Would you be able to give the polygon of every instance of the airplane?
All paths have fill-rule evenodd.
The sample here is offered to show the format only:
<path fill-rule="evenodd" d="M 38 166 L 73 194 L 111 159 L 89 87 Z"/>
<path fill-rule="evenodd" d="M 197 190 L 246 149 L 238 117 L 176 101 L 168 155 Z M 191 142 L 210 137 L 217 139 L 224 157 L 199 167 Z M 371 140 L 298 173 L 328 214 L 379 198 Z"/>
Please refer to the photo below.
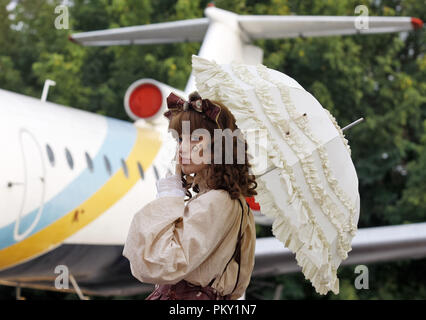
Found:
<path fill-rule="evenodd" d="M 174 150 L 166 136 L 168 122 L 162 115 L 166 108 L 166 98 L 171 91 L 185 97 L 196 88 L 192 74 L 183 92 L 153 79 L 140 79 L 129 86 L 124 98 L 124 106 L 128 115 L 134 122 L 124 121 L 29 97 L 0 89 L 0 136 L 3 151 L 1 171 L 0 208 L 3 213 L 0 218 L 0 284 L 17 287 L 17 298 L 21 287 L 77 293 L 81 299 L 85 295 L 128 296 L 152 291 L 152 285 L 141 283 L 131 275 L 129 263 L 121 254 L 133 214 L 155 198 L 155 182 L 170 169 L 170 160 Z M 357 17 L 317 16 L 270 16 L 240 15 L 208 5 L 203 18 L 79 33 L 70 36 L 70 40 L 80 45 L 93 46 L 158 44 L 175 42 L 202 41 L 199 56 L 221 63 L 239 62 L 252 64 L 261 63 L 263 59 L 262 49 L 250 43 L 256 39 L 282 39 L 302 36 L 306 37 L 412 31 L 421 29 L 424 23 L 415 17 L 369 17 L 369 29 L 356 29 L 355 24 Z M 386 248 L 387 260 L 407 257 L 407 250 L 389 249 L 388 244 L 408 244 L 410 256 L 426 257 L 425 242 L 426 224 L 405 225 L 397 240 L 387 237 L 384 243 L 380 242 L 384 234 L 373 228 L 358 231 L 362 239 L 354 238 L 350 257 L 359 249 L 369 251 L 364 238 L 375 239 L 379 251 Z M 276 238 L 261 238 L 257 240 L 254 277 L 299 270 L 290 252 Z M 58 275 L 55 271 L 58 266 L 67 266 L 72 286 L 58 289 L 54 284 Z M 262 214 L 259 206 L 254 199 L 247 199 L 259 225 L 270 225 L 271 221 Z M 356 263 L 383 260 L 359 253 Z"/>

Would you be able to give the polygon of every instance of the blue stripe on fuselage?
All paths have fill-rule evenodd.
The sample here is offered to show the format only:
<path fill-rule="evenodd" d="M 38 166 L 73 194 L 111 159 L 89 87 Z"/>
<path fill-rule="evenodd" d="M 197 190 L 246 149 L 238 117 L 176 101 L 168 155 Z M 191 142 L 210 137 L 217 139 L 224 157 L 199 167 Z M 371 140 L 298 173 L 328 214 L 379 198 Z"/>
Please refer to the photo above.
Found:
<path fill-rule="evenodd" d="M 27 237 L 38 232 L 71 211 L 89 198 L 107 182 L 110 177 L 106 169 L 105 164 L 104 156 L 107 156 L 111 164 L 111 171 L 113 175 L 121 167 L 120 158 L 126 159 L 133 147 L 135 143 L 137 135 L 137 131 L 132 123 L 111 118 L 105 117 L 107 124 L 107 133 L 102 145 L 93 160 L 94 171 L 92 172 L 87 168 L 84 170 L 60 192 L 45 204 L 39 221 L 35 227 Z M 16 220 L 0 229 L 0 250 L 16 243 L 13 234 Z M 31 225 L 35 218 L 39 209 L 37 208 L 22 218 L 19 227 L 19 233 L 22 234 Z M 86 161 L 84 155 L 84 151 L 77 157 L 78 161 Z M 49 181 L 46 181 L 46 185 L 50 188 Z M 54 168 L 49 170 L 55 170 Z"/>

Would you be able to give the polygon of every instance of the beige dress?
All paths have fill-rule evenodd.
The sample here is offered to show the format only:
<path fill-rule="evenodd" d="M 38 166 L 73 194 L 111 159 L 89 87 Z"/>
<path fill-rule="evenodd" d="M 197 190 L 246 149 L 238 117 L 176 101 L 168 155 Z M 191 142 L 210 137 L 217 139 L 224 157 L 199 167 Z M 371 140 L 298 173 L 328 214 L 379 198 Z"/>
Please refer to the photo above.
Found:
<path fill-rule="evenodd" d="M 207 286 L 213 278 L 217 278 L 211 286 L 222 296 L 230 294 L 236 285 L 238 270 L 238 264 L 234 259 L 225 267 L 232 257 L 236 247 L 241 220 L 241 207 L 238 199 L 232 200 L 228 192 L 224 190 L 203 190 L 185 204 L 184 197 L 170 196 L 159 198 L 145 205 L 133 218 L 123 252 L 124 256 L 130 261 L 132 275 L 142 282 L 157 284 L 174 284 L 183 279 L 194 285 Z M 237 299 L 241 297 L 249 284 L 254 265 L 256 234 L 254 217 L 243 196 L 240 197 L 244 212 L 242 223 L 241 259 L 238 283 L 230 299 Z"/>

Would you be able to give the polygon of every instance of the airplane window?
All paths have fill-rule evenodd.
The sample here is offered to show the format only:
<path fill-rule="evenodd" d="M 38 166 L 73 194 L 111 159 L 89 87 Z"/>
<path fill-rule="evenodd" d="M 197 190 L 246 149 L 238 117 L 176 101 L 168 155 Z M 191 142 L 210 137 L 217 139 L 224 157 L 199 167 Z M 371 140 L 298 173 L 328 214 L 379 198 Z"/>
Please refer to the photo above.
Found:
<path fill-rule="evenodd" d="M 142 167 L 139 161 L 138 160 L 137 164 L 140 175 L 143 180 L 144 178 L 144 172 Z"/>
<path fill-rule="evenodd" d="M 94 168 L 93 166 L 93 162 L 90 156 L 86 151 L 85 154 L 87 165 L 90 171 L 93 172 Z"/>
<path fill-rule="evenodd" d="M 128 169 L 126 163 L 124 159 L 121 159 L 122 167 L 125 175 L 128 179 Z"/>
<path fill-rule="evenodd" d="M 106 169 L 109 175 L 111 175 L 111 173 L 112 171 L 110 162 L 106 155 L 104 155 L 104 160 Z"/>
<path fill-rule="evenodd" d="M 66 147 L 65 149 L 65 153 L 68 164 L 71 170 L 72 168 L 73 170 L 73 167 L 74 165 L 72 156 L 70 152 Z"/>
<path fill-rule="evenodd" d="M 159 175 L 157 170 L 155 166 L 153 166 L 153 168 L 156 179 L 157 181 L 159 179 Z"/>
<path fill-rule="evenodd" d="M 48 145 L 50 144 L 46 144 L 46 150 L 49 161 L 52 166 L 56 165 L 55 164 L 55 159 L 54 154 L 50 146 Z"/>

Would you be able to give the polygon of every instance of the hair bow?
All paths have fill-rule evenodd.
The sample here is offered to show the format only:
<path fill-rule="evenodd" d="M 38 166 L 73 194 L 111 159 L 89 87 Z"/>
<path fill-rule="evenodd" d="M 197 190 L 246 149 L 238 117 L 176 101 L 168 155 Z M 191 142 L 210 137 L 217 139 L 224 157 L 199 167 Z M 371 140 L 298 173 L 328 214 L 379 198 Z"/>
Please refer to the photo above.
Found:
<path fill-rule="evenodd" d="M 218 127 L 221 128 L 217 121 L 221 110 L 220 106 L 213 103 L 208 99 L 203 99 L 200 97 L 197 99 L 186 101 L 172 92 L 167 98 L 167 105 L 169 110 L 163 114 L 170 120 L 172 116 L 172 111 L 187 111 L 191 109 L 201 113 L 204 113 L 208 118 L 217 123 Z"/>

